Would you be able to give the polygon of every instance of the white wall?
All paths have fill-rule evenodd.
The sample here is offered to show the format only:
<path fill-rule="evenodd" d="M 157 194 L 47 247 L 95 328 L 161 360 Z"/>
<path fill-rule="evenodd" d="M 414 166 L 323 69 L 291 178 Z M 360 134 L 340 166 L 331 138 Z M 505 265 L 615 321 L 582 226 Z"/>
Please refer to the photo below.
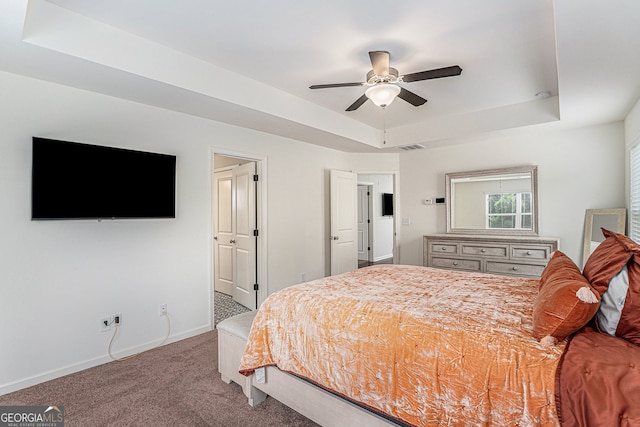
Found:
<path fill-rule="evenodd" d="M 631 110 L 625 119 L 624 126 L 625 124 L 625 138 L 627 147 L 631 147 L 640 137 L 640 99 Z"/>
<path fill-rule="evenodd" d="M 400 155 L 402 217 L 410 220 L 410 225 L 401 225 L 402 237 L 400 251 L 400 263 L 422 265 L 422 238 L 423 234 L 446 232 L 445 205 L 423 205 L 420 201 L 431 196 L 444 197 L 445 173 L 528 165 L 538 165 L 539 209 L 539 235 L 560 238 L 560 249 L 581 266 L 585 210 L 592 208 L 613 208 L 625 206 L 624 185 L 624 131 L 622 122 L 608 124 L 572 130 L 556 130 L 551 126 L 535 129 L 529 128 L 516 132 L 496 133 L 481 140 L 438 148 L 423 150 Z"/>
<path fill-rule="evenodd" d="M 398 170 L 398 155 L 357 156 L 94 93 L 0 72 L 0 150 L 0 237 L 0 270 L 2 277 L 0 304 L 0 336 L 4 345 L 0 357 L 0 395 L 51 378 L 109 361 L 106 352 L 111 333 L 99 333 L 99 317 L 122 312 L 122 327 L 113 347 L 117 355 L 127 354 L 156 344 L 165 336 L 166 324 L 158 314 L 158 304 L 167 302 L 172 321 L 172 341 L 210 330 L 212 282 L 211 153 L 245 153 L 266 159 L 268 196 L 266 236 L 269 292 L 300 281 L 300 272 L 305 272 L 308 280 L 326 275 L 328 196 L 327 170 L 364 168 L 368 171 Z M 137 149 L 177 155 L 177 218 L 173 220 L 85 221 L 30 221 L 31 136 L 34 136 Z"/>

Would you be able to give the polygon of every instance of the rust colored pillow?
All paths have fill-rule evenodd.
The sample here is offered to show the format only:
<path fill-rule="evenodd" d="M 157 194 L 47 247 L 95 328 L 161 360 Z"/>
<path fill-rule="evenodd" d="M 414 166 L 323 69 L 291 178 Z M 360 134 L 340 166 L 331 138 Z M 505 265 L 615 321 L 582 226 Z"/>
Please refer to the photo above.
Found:
<path fill-rule="evenodd" d="M 616 330 L 615 336 L 623 338 L 635 344 L 640 346 L 640 258 L 640 254 L 634 255 L 634 262 L 628 263 L 628 288 Z"/>
<path fill-rule="evenodd" d="M 533 333 L 536 339 L 549 345 L 562 341 L 568 336 L 588 323 L 596 313 L 599 307 L 600 296 L 595 292 L 574 262 L 559 250 L 554 252 L 540 279 L 540 289 L 533 306 Z"/>
<path fill-rule="evenodd" d="M 584 269 L 584 276 L 590 280 L 592 285 L 602 297 L 602 304 L 596 317 L 598 329 L 603 332 L 625 339 L 640 346 L 640 245 L 636 243 L 627 236 L 604 229 L 601 230 L 606 238 L 596 249 L 589 258 Z"/>
<path fill-rule="evenodd" d="M 547 281 L 550 275 L 564 269 L 571 269 L 571 266 L 576 264 L 563 253 L 557 250 L 552 253 L 550 259 L 542 273 L 540 279 L 540 286 Z"/>
<path fill-rule="evenodd" d="M 589 281 L 594 289 L 602 296 L 607 291 L 610 280 L 621 271 L 623 266 L 627 264 L 633 255 L 634 247 L 640 250 L 640 247 L 627 237 L 623 235 L 602 228 L 603 235 L 605 236 L 605 240 L 601 242 L 589 257 L 584 267 L 583 272 L 584 277 Z"/>

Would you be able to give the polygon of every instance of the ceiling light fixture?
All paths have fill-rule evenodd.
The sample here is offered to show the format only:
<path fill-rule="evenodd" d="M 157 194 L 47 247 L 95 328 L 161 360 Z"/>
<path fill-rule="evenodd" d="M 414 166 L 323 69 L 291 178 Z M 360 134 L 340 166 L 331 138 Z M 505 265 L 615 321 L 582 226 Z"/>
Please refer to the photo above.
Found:
<path fill-rule="evenodd" d="M 367 98 L 371 99 L 374 104 L 380 107 L 384 108 L 393 102 L 393 101 L 400 92 L 402 90 L 396 85 L 384 83 L 379 83 L 369 88 L 364 92 Z"/>

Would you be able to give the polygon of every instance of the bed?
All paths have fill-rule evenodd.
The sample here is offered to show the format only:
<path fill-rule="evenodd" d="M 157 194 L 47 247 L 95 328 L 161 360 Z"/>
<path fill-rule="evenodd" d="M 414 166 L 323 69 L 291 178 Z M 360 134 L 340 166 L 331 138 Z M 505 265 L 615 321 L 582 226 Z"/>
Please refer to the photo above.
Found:
<path fill-rule="evenodd" d="M 582 425 L 579 420 L 598 408 L 585 408 L 585 402 L 593 402 L 593 390 L 601 390 L 607 375 L 600 375 L 595 386 L 583 378 L 596 362 L 591 345 L 569 345 L 582 351 L 578 356 L 567 359 L 565 338 L 592 334 L 616 341 L 608 354 L 624 352 L 622 381 L 630 384 L 611 394 L 629 395 L 640 391 L 640 354 L 637 345 L 599 332 L 587 325 L 595 316 L 601 296 L 568 258 L 557 250 L 540 280 L 454 271 L 414 266 L 388 265 L 375 266 L 290 287 L 269 296 L 255 316 L 238 370 L 250 380 L 250 385 L 286 402 L 297 402 L 293 408 L 306 415 L 318 403 L 304 391 L 313 389 L 328 393 L 337 402 L 344 402 L 391 425 L 482 425 L 537 426 Z M 637 414 L 624 403 L 612 418 L 632 420 Z M 335 405 L 337 416 L 321 419 L 322 424 L 347 425 L 343 414 Z M 570 360 L 573 372 L 561 370 L 564 360 Z M 562 399 L 557 399 L 559 385 L 566 388 Z M 582 415 L 572 414 L 574 407 L 581 407 Z M 638 369 L 628 368 L 637 359 Z M 633 396 L 631 406 L 640 403 Z M 573 394 L 578 387 L 584 395 Z"/>

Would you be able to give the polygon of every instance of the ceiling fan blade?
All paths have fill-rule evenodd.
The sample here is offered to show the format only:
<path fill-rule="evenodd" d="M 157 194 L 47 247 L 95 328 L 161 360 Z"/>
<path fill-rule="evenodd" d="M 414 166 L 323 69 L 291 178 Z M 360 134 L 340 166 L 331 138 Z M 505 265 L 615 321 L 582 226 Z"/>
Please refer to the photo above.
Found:
<path fill-rule="evenodd" d="M 389 75 L 389 52 L 385 51 L 370 51 L 369 54 L 373 70 L 375 75 L 380 76 L 385 76 Z"/>
<path fill-rule="evenodd" d="M 353 111 L 357 109 L 365 103 L 368 99 L 369 98 L 365 95 L 367 94 L 364 94 L 359 98 L 344 111 Z"/>
<path fill-rule="evenodd" d="M 460 75 L 462 71 L 461 67 L 457 65 L 442 68 L 419 72 L 407 74 L 402 76 L 402 80 L 407 83 L 409 82 L 448 77 Z"/>
<path fill-rule="evenodd" d="M 418 106 L 422 105 L 427 102 L 427 100 L 414 93 L 403 88 L 401 88 L 400 92 L 398 95 L 398 97 L 411 104 L 414 106 Z"/>
<path fill-rule="evenodd" d="M 313 89 L 319 89 L 330 88 L 341 87 L 358 86 L 362 86 L 366 83 L 360 82 L 354 82 L 352 83 L 344 83 L 326 84 L 312 85 L 308 88 Z"/>

